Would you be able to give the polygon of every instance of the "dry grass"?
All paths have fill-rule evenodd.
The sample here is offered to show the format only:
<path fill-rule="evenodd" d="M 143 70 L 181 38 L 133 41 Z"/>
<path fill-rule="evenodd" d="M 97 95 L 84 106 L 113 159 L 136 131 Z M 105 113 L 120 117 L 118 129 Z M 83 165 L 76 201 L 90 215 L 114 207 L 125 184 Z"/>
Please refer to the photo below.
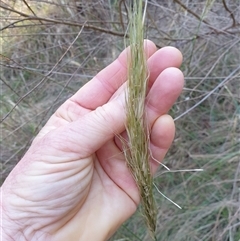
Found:
<path fill-rule="evenodd" d="M 157 240 L 168 241 L 236 241 L 240 240 L 240 167 L 239 163 L 240 133 L 239 127 L 240 119 L 240 92 L 239 69 L 240 58 L 239 54 L 240 44 L 240 11 L 239 0 L 210 0 L 200 1 L 178 0 L 164 1 L 150 0 L 147 15 L 147 34 L 159 47 L 169 45 L 178 47 L 184 55 L 184 63 L 182 67 L 186 81 L 183 93 L 171 112 L 176 119 L 177 134 L 173 145 L 164 163 L 173 170 L 203 168 L 205 172 L 162 173 L 165 169 L 160 169 L 155 181 L 159 189 L 170 198 L 182 206 L 184 210 L 179 210 L 156 192 L 158 211 Z M 128 22 L 128 18 L 123 1 L 39 1 L 27 1 L 35 14 L 30 11 L 23 1 L 5 1 L 0 2 L 2 20 L 1 42 L 2 46 L 1 59 L 1 116 L 10 115 L 1 122 L 1 159 L 3 179 L 21 157 L 34 136 L 56 108 L 102 68 L 113 60 L 124 46 L 123 36 Z M 119 230 L 111 240 L 149 240 L 139 211 Z M 87 20 L 87 25 L 76 42 L 71 45 L 83 25 Z M 69 47 L 71 46 L 62 60 L 58 62 Z M 37 89 L 35 86 L 44 79 Z M 26 15 L 21 15 L 16 10 Z M 21 98 L 28 93 L 27 97 Z"/>
<path fill-rule="evenodd" d="M 148 72 L 146 59 L 144 49 L 144 26 L 147 4 L 143 5 L 142 1 L 138 1 L 134 0 L 133 2 L 132 11 L 129 7 L 128 13 L 129 17 L 129 35 L 130 55 L 128 61 L 128 84 L 126 102 L 126 114 L 127 118 L 126 125 L 126 130 L 128 138 L 127 143 L 123 141 L 126 160 L 127 165 L 137 185 L 140 194 L 143 213 L 150 234 L 153 239 L 156 240 L 155 236 L 157 216 L 157 211 L 153 193 L 153 178 L 151 174 L 150 164 L 149 137 L 148 127 L 146 122 L 145 109 L 145 99 L 147 91 L 148 81 Z"/>

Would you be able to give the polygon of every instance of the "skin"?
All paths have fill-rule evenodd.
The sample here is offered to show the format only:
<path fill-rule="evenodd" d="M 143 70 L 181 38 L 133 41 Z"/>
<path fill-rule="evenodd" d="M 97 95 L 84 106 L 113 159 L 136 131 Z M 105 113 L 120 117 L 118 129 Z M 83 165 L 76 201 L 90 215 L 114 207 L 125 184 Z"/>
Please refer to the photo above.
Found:
<path fill-rule="evenodd" d="M 115 134 L 126 136 L 124 129 L 126 117 L 125 112 L 125 90 L 127 74 L 127 53 L 130 49 L 125 49 L 116 60 L 99 73 L 61 106 L 49 120 L 34 140 L 30 148 L 6 179 L 1 188 L 2 232 L 3 240 L 49 240 L 53 241 L 70 240 L 93 240 L 97 241 L 107 240 L 136 210 L 139 201 L 139 194 L 134 181 L 127 168 L 123 154 L 121 144 Z M 167 113 L 178 97 L 183 87 L 183 73 L 178 69 L 182 61 L 182 55 L 178 50 L 172 47 L 167 47 L 157 50 L 155 45 L 150 41 L 145 41 L 145 49 L 150 73 L 149 90 L 146 99 L 147 120 L 151 130 L 150 141 L 151 152 L 155 159 L 162 161 L 174 138 L 175 129 L 173 120 Z M 150 159 L 153 174 L 159 165 L 156 161 Z"/>

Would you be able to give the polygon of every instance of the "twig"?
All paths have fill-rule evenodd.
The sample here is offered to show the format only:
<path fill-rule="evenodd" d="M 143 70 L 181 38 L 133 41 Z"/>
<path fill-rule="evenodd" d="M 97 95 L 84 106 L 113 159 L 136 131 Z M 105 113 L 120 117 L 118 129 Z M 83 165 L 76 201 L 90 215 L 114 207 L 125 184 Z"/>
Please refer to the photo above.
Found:
<path fill-rule="evenodd" d="M 209 75 L 213 70 L 217 64 L 221 59 L 231 48 L 237 44 L 240 40 L 238 38 L 238 40 L 234 42 L 234 43 L 229 46 L 230 45 L 226 45 L 228 46 L 226 50 L 222 53 L 211 67 L 210 69 L 201 81 L 199 81 L 197 85 L 192 89 L 195 90 L 199 87 L 197 86 L 199 86 L 203 83 L 204 79 L 205 81 Z"/>
<path fill-rule="evenodd" d="M 123 31 L 125 31 L 124 22 L 123 24 L 122 10 L 121 12 L 122 5 L 123 3 L 126 12 L 127 14 L 127 18 L 129 22 L 129 20 L 128 13 L 126 4 L 125 0 L 120 0 L 119 3 L 119 13 L 120 21 L 122 28 Z"/>
<path fill-rule="evenodd" d="M 176 170 L 172 170 L 168 169 L 170 170 L 164 171 L 154 176 L 157 177 L 158 177 L 164 174 L 168 173 L 172 173 L 185 172 L 201 172 L 205 170 L 203 169 L 186 169 Z"/>
<path fill-rule="evenodd" d="M 200 21 L 206 24 L 210 28 L 216 32 L 218 33 L 220 30 L 217 29 L 212 26 L 205 20 L 199 16 L 185 5 L 180 1 L 178 0 L 173 0 L 177 3 L 188 12 L 198 19 Z"/>
<path fill-rule="evenodd" d="M 20 98 L 22 97 L 7 83 L 4 79 L 0 77 L 0 79 L 4 84 L 5 85 L 17 96 Z M 24 101 L 29 107 L 33 108 L 34 107 L 25 100 Z"/>
<path fill-rule="evenodd" d="M 155 183 L 153 183 L 154 186 L 159 193 L 166 199 L 172 203 L 180 209 L 181 209 L 183 208 L 169 198 L 160 191 Z"/>
<path fill-rule="evenodd" d="M 0 8 L 2 8 L 6 10 L 11 11 L 24 17 L 26 18 L 18 21 L 16 22 L 27 21 L 34 21 L 34 20 L 46 22 L 50 22 L 56 24 L 64 24 L 64 25 L 80 27 L 82 28 L 84 26 L 85 29 L 90 29 L 117 36 L 124 37 L 124 36 L 128 37 L 129 36 L 124 33 L 121 33 L 107 29 L 99 27 L 89 24 L 86 23 L 82 24 L 77 22 L 73 22 L 64 20 L 60 20 L 33 16 L 20 12 L 14 9 L 9 8 L 4 6 L 0 6 Z M 7 27 L 6 25 L 5 27 L 1 28 L 0 31 L 2 31 L 6 29 Z M 12 25 L 16 23 L 11 23 L 13 24 L 8 25 L 8 27 Z"/>
<path fill-rule="evenodd" d="M 227 12 L 229 12 L 233 22 L 231 27 L 235 27 L 236 23 L 236 22 L 233 12 L 232 14 L 232 10 L 231 12 L 227 5 L 225 1 L 226 0 L 222 0 L 224 7 L 225 8 Z"/>
<path fill-rule="evenodd" d="M 32 13 L 33 15 L 37 17 L 37 15 L 35 13 L 26 1 L 27 0 L 23 0 L 24 3 L 27 7 Z M 41 20 L 40 23 L 42 23 Z"/>
<path fill-rule="evenodd" d="M 0 123 L 2 123 L 12 112 L 19 104 L 22 101 L 36 89 L 49 77 L 57 66 L 62 60 L 69 51 L 72 46 L 76 41 L 78 39 L 84 28 L 84 24 L 76 37 L 61 57 L 53 67 L 44 77 L 37 85 L 20 98 L 17 102 L 7 114 L 1 119 Z"/>
<path fill-rule="evenodd" d="M 216 90 L 220 88 L 231 78 L 240 70 L 240 66 L 236 69 L 226 78 L 212 90 L 203 98 L 197 103 L 193 106 L 191 107 L 187 110 L 174 119 L 174 121 L 178 120 L 179 119 L 194 109 L 198 106 L 203 102 L 216 91 Z"/>

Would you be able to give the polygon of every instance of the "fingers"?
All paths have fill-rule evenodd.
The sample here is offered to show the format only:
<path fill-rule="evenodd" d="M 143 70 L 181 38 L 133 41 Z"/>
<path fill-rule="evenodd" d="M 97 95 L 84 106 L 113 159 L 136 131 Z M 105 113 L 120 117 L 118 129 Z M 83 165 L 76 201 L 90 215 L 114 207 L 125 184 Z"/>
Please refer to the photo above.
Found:
<path fill-rule="evenodd" d="M 184 77 L 181 71 L 174 67 L 169 67 L 161 72 L 161 73 L 157 78 L 151 88 L 146 98 L 146 114 L 148 125 L 151 131 L 154 122 L 162 115 L 166 114 L 179 96 L 182 90 L 184 83 Z M 122 143 L 115 137 L 115 141 L 120 150 L 122 149 Z M 122 133 L 123 138 L 127 138 L 126 132 Z"/>
<path fill-rule="evenodd" d="M 173 141 L 175 133 L 175 127 L 174 122 L 171 116 L 167 115 L 163 115 L 156 119 L 156 120 L 153 125 L 150 138 L 150 146 L 152 158 L 151 163 L 152 168 L 152 172 L 155 173 L 158 167 L 160 162 L 162 162 L 162 161 L 171 145 Z"/>
<path fill-rule="evenodd" d="M 117 99 L 97 108 L 87 114 L 63 127 L 58 130 L 61 133 L 56 133 L 53 135 L 57 135 L 60 137 L 58 142 L 61 146 L 57 147 L 61 149 L 66 149 L 67 152 L 75 153 L 78 154 L 77 158 L 85 158 L 91 155 L 95 152 L 109 140 L 113 138 L 115 134 L 121 133 L 124 129 L 124 125 L 126 117 L 124 109 L 124 104 L 125 100 L 124 95 L 121 96 Z"/>
<path fill-rule="evenodd" d="M 123 154 L 121 148 L 117 147 L 113 141 L 108 141 L 104 147 L 98 150 L 97 155 L 100 157 L 99 160 L 102 167 L 109 177 L 123 190 L 129 195 L 136 204 L 139 203 L 140 199 L 139 194 L 137 190 L 136 184 L 128 168 Z M 172 118 L 168 115 L 164 115 L 156 119 L 153 125 L 150 138 L 151 160 L 151 169 L 153 174 L 155 173 L 159 165 L 162 161 L 168 150 L 173 140 L 175 132 L 175 126 Z"/>
<path fill-rule="evenodd" d="M 110 102 L 83 116 L 65 127 L 67 129 L 60 131 L 62 132 L 61 137 L 63 140 L 64 146 L 68 142 L 68 149 L 75 153 L 81 151 L 81 156 L 78 158 L 84 158 L 98 150 L 103 145 L 117 134 L 121 133 L 124 131 L 126 119 L 125 108 L 124 109 L 125 103 L 124 91 L 117 98 Z M 159 76 L 153 85 L 147 97 L 146 108 L 148 121 L 151 127 L 158 117 L 167 112 L 179 95 L 182 89 L 183 83 L 183 76 L 180 70 L 173 68 L 166 68 Z"/>
<path fill-rule="evenodd" d="M 74 102 L 83 107 L 87 109 L 92 110 L 106 103 L 118 89 L 127 79 L 127 54 L 130 48 L 126 48 L 119 56 L 118 59 L 104 69 L 100 72 L 89 82 L 78 91 L 70 100 Z M 182 55 L 180 51 L 173 47 L 166 47 L 161 49 L 156 52 L 156 47 L 152 41 L 146 40 L 145 43 L 145 49 L 148 60 L 148 66 L 150 74 L 149 83 L 149 87 L 151 87 L 157 77 L 165 68 L 170 67 L 180 67 L 182 60 Z"/>
<path fill-rule="evenodd" d="M 130 48 L 127 48 L 120 54 L 117 60 L 116 60 L 100 72 L 89 82 L 78 91 L 71 99 L 71 100 L 75 102 L 82 107 L 92 110 L 106 103 L 112 96 L 119 87 L 126 81 L 127 77 L 127 54 Z M 145 44 L 145 49 L 147 57 L 148 58 L 154 54 L 156 50 L 156 47 L 154 43 L 146 39 Z"/>
<path fill-rule="evenodd" d="M 120 78 L 126 76 L 126 67 L 122 67 L 124 62 L 126 65 L 126 49 L 118 59 L 99 74 L 98 77 L 92 80 L 75 95 L 72 100 L 78 101 L 78 104 L 83 104 L 87 108 L 91 108 L 95 110 L 84 115 L 80 118 L 76 118 L 71 127 L 64 132 L 65 139 L 69 140 L 69 138 L 78 152 L 80 147 L 82 152 L 85 155 L 91 154 L 97 150 L 115 135 L 121 133 L 124 129 L 124 124 L 126 118 L 124 104 L 125 104 L 124 89 L 112 100 L 106 104 L 101 104 L 111 97 L 118 87 L 113 84 L 117 81 L 120 86 L 121 82 Z M 181 92 L 183 85 L 183 76 L 180 70 L 171 66 L 179 66 L 182 60 L 181 54 L 174 48 L 168 46 L 165 50 L 161 49 L 151 56 L 149 60 L 149 68 L 151 72 L 150 79 L 150 83 L 152 86 L 146 98 L 146 114 L 151 127 L 158 117 L 168 112 Z M 148 42 L 148 49 L 153 49 L 149 52 L 149 56 L 156 50 L 152 42 Z M 169 52 L 171 58 L 167 57 Z M 110 88 L 106 86 L 110 84 Z"/>
<path fill-rule="evenodd" d="M 156 80 L 153 84 L 146 98 L 146 109 L 149 126 L 151 127 L 152 125 L 158 117 L 162 115 L 167 113 L 181 93 L 184 83 L 184 77 L 182 73 L 179 69 L 172 67 L 166 69 L 158 76 Z"/>
<path fill-rule="evenodd" d="M 148 64 L 150 76 L 149 77 L 149 88 L 151 87 L 156 79 L 163 70 L 169 67 L 174 67 L 179 68 L 182 63 L 182 56 L 181 52 L 177 49 L 173 47 L 167 46 L 169 47 L 165 47 L 159 50 L 153 55 L 148 59 Z"/>
<path fill-rule="evenodd" d="M 123 92 L 126 86 L 121 84 L 126 81 L 127 77 L 127 53 L 128 49 L 123 51 L 119 58 L 103 70 L 94 78 L 84 86 L 71 98 L 64 103 L 58 110 L 56 113 L 56 115 L 69 122 L 75 121 L 80 117 L 86 114 L 100 106 L 104 104 L 108 101 L 113 99 Z M 182 60 L 182 56 L 179 50 L 173 47 L 166 47 L 161 49 L 157 51 L 155 45 L 150 41 L 146 41 L 146 51 L 148 58 L 148 66 L 150 74 L 149 83 L 149 90 L 154 83 L 156 79 L 163 70 L 169 67 L 179 67 Z"/>

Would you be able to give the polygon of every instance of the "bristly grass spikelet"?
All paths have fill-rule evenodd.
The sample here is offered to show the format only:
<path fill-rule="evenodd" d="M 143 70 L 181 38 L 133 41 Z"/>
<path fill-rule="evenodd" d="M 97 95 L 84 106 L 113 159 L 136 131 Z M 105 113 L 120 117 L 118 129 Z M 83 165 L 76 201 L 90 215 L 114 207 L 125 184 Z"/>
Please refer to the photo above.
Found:
<path fill-rule="evenodd" d="M 133 0 L 133 4 L 129 10 L 128 16 L 130 16 L 128 29 L 128 33 L 130 41 L 130 55 L 128 59 L 128 84 L 126 102 L 126 114 L 127 116 L 126 129 L 128 136 L 128 143 L 124 142 L 124 152 L 129 169 L 135 180 L 140 193 L 142 208 L 142 212 L 145 218 L 151 237 L 156 240 L 155 235 L 157 216 L 157 211 L 153 194 L 153 178 L 151 172 L 149 161 L 150 157 L 149 142 L 149 135 L 146 121 L 145 110 L 145 100 L 148 82 L 148 72 L 145 53 L 144 50 L 144 21 L 147 5 L 147 1 L 145 1 L 145 6 L 143 6 L 143 2 L 138 0 Z"/>

